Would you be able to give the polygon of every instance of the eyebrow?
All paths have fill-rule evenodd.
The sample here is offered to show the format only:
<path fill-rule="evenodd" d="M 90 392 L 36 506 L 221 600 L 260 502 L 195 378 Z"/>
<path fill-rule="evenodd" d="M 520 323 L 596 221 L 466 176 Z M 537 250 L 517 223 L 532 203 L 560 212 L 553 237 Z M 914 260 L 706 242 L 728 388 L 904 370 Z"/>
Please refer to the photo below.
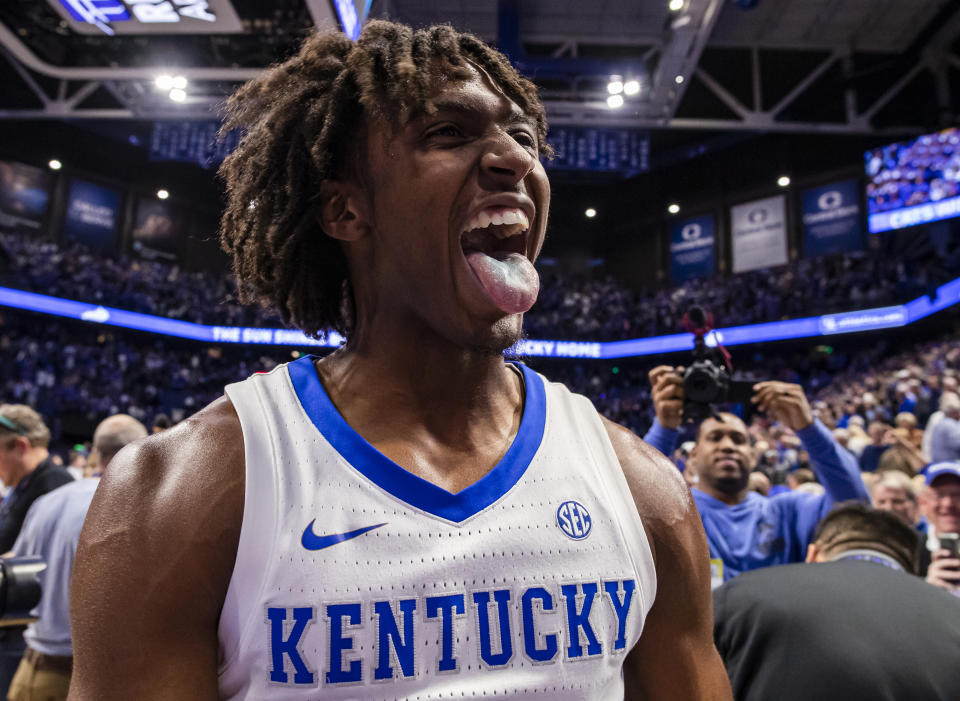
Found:
<path fill-rule="evenodd" d="M 502 113 L 499 109 L 491 110 L 487 101 L 468 97 L 454 100 L 439 100 L 432 103 L 438 113 L 453 113 L 475 118 L 485 117 L 495 111 Z M 498 115 L 498 122 L 509 125 L 519 124 L 536 129 L 536 120 L 521 110 L 516 104 L 511 102 L 509 115 L 503 116 Z M 416 116 L 422 119 L 426 114 L 420 114 Z"/>

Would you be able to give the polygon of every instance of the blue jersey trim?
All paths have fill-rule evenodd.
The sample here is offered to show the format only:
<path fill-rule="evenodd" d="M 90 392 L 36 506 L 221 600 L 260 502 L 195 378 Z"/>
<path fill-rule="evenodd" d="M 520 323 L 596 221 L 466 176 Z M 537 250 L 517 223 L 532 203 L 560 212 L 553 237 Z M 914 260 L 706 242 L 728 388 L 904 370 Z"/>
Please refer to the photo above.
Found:
<path fill-rule="evenodd" d="M 354 430 L 339 413 L 327 395 L 314 366 L 315 356 L 305 356 L 287 365 L 295 392 L 308 417 L 329 443 L 351 466 L 385 491 L 414 507 L 453 522 L 464 521 L 497 501 L 519 481 L 539 448 L 545 428 L 546 411 L 545 392 L 542 379 L 533 371 L 521 363 L 514 364 L 522 372 L 525 389 L 524 409 L 517 435 L 507 452 L 496 466 L 476 483 L 454 494 L 405 470 L 376 449 Z"/>

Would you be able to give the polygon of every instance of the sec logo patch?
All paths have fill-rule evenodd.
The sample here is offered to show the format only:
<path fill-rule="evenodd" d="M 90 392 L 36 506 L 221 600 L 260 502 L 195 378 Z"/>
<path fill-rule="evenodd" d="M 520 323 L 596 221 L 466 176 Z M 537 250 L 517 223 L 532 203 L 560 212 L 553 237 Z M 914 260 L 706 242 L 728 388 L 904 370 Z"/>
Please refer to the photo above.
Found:
<path fill-rule="evenodd" d="M 576 540 L 582 540 L 588 536 L 592 528 L 592 520 L 586 508 L 578 502 L 570 500 L 561 504 L 557 511 L 557 523 L 561 530 L 570 538 Z"/>

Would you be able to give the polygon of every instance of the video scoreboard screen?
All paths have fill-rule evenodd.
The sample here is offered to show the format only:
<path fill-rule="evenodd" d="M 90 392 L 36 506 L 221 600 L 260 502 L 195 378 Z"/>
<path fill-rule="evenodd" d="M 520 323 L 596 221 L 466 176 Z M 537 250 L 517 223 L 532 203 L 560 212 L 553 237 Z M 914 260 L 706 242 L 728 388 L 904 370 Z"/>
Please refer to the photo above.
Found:
<path fill-rule="evenodd" d="M 950 128 L 937 133 L 925 135 L 911 141 L 897 143 L 865 152 L 865 167 L 868 178 L 867 190 L 868 228 L 872 234 L 960 216 L 960 129 Z"/>

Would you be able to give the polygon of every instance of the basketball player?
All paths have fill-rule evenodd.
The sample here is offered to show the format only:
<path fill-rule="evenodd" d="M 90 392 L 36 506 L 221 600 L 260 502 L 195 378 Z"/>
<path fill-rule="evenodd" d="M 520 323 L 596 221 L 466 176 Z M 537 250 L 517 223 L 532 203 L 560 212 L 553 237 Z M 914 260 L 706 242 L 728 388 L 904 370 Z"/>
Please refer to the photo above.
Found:
<path fill-rule="evenodd" d="M 291 323 L 313 335 L 333 326 L 347 333 L 346 345 L 322 360 L 307 357 L 227 388 L 226 396 L 192 418 L 118 456 L 97 493 L 78 552 L 73 604 L 75 647 L 74 699 L 372 699 L 525 696 L 556 699 L 730 699 L 729 684 L 712 639 L 707 547 L 697 514 L 676 468 L 626 430 L 601 419 L 589 403 L 501 354 L 520 338 L 522 319 L 539 292 L 533 262 L 544 241 L 550 189 L 538 157 L 546 153 L 544 112 L 532 84 L 518 76 L 503 56 L 447 26 L 418 31 L 388 22 L 370 22 L 356 44 L 335 33 L 308 38 L 298 55 L 242 88 L 231 100 L 228 127 L 248 130 L 240 148 L 222 167 L 230 197 L 220 232 L 249 298 L 274 305 Z"/>

